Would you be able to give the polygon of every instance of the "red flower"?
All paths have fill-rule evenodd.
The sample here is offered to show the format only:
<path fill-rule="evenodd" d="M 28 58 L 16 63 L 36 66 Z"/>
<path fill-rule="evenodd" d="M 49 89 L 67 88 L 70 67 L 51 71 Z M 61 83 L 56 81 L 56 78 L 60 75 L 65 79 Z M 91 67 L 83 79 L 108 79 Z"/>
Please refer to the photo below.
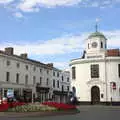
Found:
<path fill-rule="evenodd" d="M 57 109 L 62 110 L 75 109 L 76 109 L 76 106 L 75 105 L 71 105 L 62 103 L 52 102 L 43 102 L 42 104 L 46 105 L 57 108 Z"/>

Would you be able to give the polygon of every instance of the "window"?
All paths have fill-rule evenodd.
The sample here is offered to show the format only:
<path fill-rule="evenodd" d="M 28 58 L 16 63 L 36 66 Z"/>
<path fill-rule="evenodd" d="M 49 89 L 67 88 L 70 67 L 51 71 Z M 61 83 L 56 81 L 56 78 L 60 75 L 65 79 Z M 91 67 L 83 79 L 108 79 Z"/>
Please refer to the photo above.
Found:
<path fill-rule="evenodd" d="M 67 91 L 69 91 L 69 86 L 67 86 Z"/>
<path fill-rule="evenodd" d="M 101 94 L 101 98 L 105 97 L 103 96 L 105 95 Z"/>
<path fill-rule="evenodd" d="M 115 91 L 116 87 L 116 83 L 114 81 L 112 87 Z"/>
<path fill-rule="evenodd" d="M 34 65 L 33 70 L 34 71 L 36 71 L 36 67 Z"/>
<path fill-rule="evenodd" d="M 47 74 L 49 74 L 49 70 L 47 70 Z"/>
<path fill-rule="evenodd" d="M 120 95 L 120 87 L 119 89 L 119 97 Z"/>
<path fill-rule="evenodd" d="M 72 79 L 76 79 L 76 68 L 74 67 L 72 67 Z"/>
<path fill-rule="evenodd" d="M 36 78 L 37 77 L 33 76 L 33 85 L 37 84 L 36 83 Z"/>
<path fill-rule="evenodd" d="M 20 63 L 18 63 L 16 65 L 18 69 L 20 67 Z"/>
<path fill-rule="evenodd" d="M 40 86 L 42 83 L 42 77 L 40 77 Z"/>
<path fill-rule="evenodd" d="M 103 42 L 101 42 L 101 48 L 103 48 Z"/>
<path fill-rule="evenodd" d="M 97 64 L 93 65 L 91 65 L 91 78 L 99 78 L 99 65 Z"/>
<path fill-rule="evenodd" d="M 57 88 L 59 88 L 59 79 L 57 82 Z"/>
<path fill-rule="evenodd" d="M 53 88 L 55 88 L 55 80 L 53 80 Z"/>
<path fill-rule="evenodd" d="M 67 82 L 69 82 L 69 77 L 67 77 Z"/>
<path fill-rule="evenodd" d="M 64 85 L 62 85 L 62 91 L 64 91 Z"/>
<path fill-rule="evenodd" d="M 118 64 L 118 75 L 120 78 L 120 64 Z"/>
<path fill-rule="evenodd" d="M 47 77 L 46 84 L 47 86 L 49 83 L 49 79 Z"/>
<path fill-rule="evenodd" d="M 55 76 L 55 71 L 53 71 L 53 76 Z"/>
<path fill-rule="evenodd" d="M 64 81 L 64 77 L 62 75 L 62 81 Z"/>
<path fill-rule="evenodd" d="M 57 77 L 59 77 L 59 72 L 57 72 Z"/>
<path fill-rule="evenodd" d="M 28 70 L 28 65 L 24 66 L 26 67 L 26 70 Z"/>
<path fill-rule="evenodd" d="M 40 73 L 42 73 L 42 69 L 40 69 Z"/>
<path fill-rule="evenodd" d="M 19 84 L 19 73 L 17 73 L 16 76 L 16 83 Z"/>
<path fill-rule="evenodd" d="M 9 82 L 10 80 L 10 73 L 8 72 L 6 72 L 6 81 Z"/>
<path fill-rule="evenodd" d="M 8 59 L 6 63 L 8 67 L 10 65 L 10 61 Z"/>
<path fill-rule="evenodd" d="M 28 82 L 28 75 L 25 75 L 25 83 L 27 86 Z"/>

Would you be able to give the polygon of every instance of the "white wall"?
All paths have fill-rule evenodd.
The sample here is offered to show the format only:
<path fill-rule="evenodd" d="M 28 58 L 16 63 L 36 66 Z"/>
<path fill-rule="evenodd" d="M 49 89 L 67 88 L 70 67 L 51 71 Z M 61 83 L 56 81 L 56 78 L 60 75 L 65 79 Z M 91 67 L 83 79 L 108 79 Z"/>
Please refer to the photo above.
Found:
<path fill-rule="evenodd" d="M 115 101 L 120 101 L 120 94 L 119 90 L 120 86 L 120 79 L 118 73 L 118 64 L 120 64 L 120 61 L 112 60 L 109 59 L 107 63 L 107 73 L 108 87 L 108 96 L 109 100 L 108 98 L 109 102 L 111 97 L 112 97 L 112 100 Z M 112 90 L 110 87 L 110 82 L 115 82 L 116 84 L 116 90 Z"/>
<path fill-rule="evenodd" d="M 110 60 L 106 62 L 105 63 L 104 59 L 100 61 L 99 60 L 97 61 L 90 60 L 88 61 L 84 59 L 84 63 L 83 64 L 83 60 L 79 59 L 78 60 L 74 60 L 70 63 L 72 64 L 71 67 L 76 67 L 76 79 L 71 81 L 71 86 L 75 86 L 76 88 L 76 94 L 78 98 L 80 97 L 79 101 L 91 101 L 91 88 L 96 85 L 97 86 L 99 87 L 100 91 L 100 101 L 106 102 L 107 101 L 111 101 L 111 95 L 110 86 L 110 82 L 116 82 L 117 87 L 116 90 L 113 91 L 112 96 L 114 101 L 120 101 L 120 94 L 119 90 L 120 86 L 120 79 L 118 75 L 118 64 L 120 64 L 120 62 L 115 60 Z M 92 64 L 99 64 L 99 69 L 100 75 L 98 79 L 91 79 L 90 66 Z M 101 94 L 104 94 L 104 98 L 101 98 Z M 106 97 L 107 95 L 107 99 Z"/>

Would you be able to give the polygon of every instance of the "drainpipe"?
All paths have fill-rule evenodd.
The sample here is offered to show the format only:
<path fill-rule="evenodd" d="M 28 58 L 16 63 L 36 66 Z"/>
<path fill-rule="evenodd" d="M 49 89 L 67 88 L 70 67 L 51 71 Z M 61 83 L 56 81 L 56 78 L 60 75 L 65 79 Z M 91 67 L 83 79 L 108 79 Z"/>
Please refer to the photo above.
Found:
<path fill-rule="evenodd" d="M 32 104 L 34 102 L 33 97 L 34 92 L 33 94 L 33 88 L 32 90 Z"/>
<path fill-rule="evenodd" d="M 2 89 L 2 99 L 4 96 L 4 86 Z"/>

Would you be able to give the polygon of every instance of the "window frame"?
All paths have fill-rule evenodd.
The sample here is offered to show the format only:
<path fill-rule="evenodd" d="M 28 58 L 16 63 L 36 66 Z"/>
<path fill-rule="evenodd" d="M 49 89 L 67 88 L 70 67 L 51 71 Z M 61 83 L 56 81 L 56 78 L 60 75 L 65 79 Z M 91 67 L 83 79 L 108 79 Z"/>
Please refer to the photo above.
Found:
<path fill-rule="evenodd" d="M 10 72 L 6 72 L 6 82 L 9 82 L 10 80 Z"/>
<path fill-rule="evenodd" d="M 19 84 L 19 73 L 16 73 L 16 83 Z"/>
<path fill-rule="evenodd" d="M 55 88 L 55 79 L 53 79 L 53 88 Z"/>
<path fill-rule="evenodd" d="M 118 75 L 120 79 L 120 64 L 118 64 Z"/>
<path fill-rule="evenodd" d="M 10 60 L 7 60 L 6 63 L 7 66 L 10 66 L 11 64 Z"/>
<path fill-rule="evenodd" d="M 36 83 L 36 76 L 33 76 L 33 85 L 37 84 Z"/>
<path fill-rule="evenodd" d="M 76 79 L 76 67 L 74 67 L 76 66 L 72 67 L 72 79 Z"/>
<path fill-rule="evenodd" d="M 28 75 L 26 73 L 25 78 L 25 85 L 28 85 Z"/>
<path fill-rule="evenodd" d="M 100 72 L 99 68 L 99 64 L 91 64 L 90 68 L 91 72 L 91 78 L 99 78 L 100 77 L 100 73 L 98 72 Z"/>

